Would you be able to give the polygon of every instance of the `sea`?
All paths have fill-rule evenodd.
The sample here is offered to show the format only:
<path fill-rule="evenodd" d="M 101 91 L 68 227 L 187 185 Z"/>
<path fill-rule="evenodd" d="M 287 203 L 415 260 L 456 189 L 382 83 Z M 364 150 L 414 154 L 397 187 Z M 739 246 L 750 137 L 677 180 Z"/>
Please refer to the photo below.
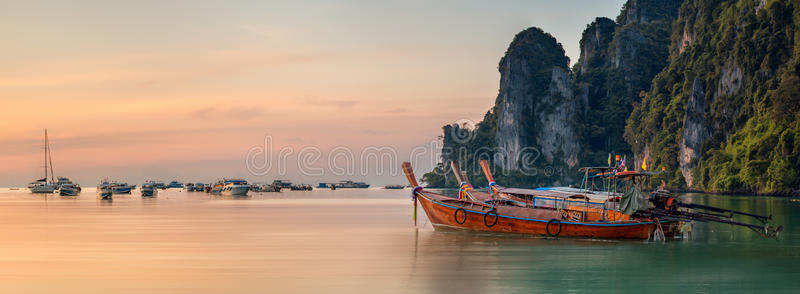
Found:
<path fill-rule="evenodd" d="M 136 189 L 129 195 L 115 195 L 112 201 L 96 200 L 95 188 L 85 188 L 78 197 L 32 194 L 26 189 L 0 188 L 0 293 L 610 293 L 787 293 L 800 291 L 800 200 L 791 198 L 690 194 L 679 195 L 682 201 L 718 206 L 773 216 L 773 224 L 785 226 L 778 239 L 765 239 L 748 229 L 724 224 L 694 223 L 691 236 L 659 242 L 640 240 L 554 239 L 541 236 L 434 230 L 420 208 L 417 226 L 412 222 L 411 190 L 349 189 L 252 193 L 247 197 L 226 197 L 176 189 L 160 190 L 156 198 L 143 198 Z"/>

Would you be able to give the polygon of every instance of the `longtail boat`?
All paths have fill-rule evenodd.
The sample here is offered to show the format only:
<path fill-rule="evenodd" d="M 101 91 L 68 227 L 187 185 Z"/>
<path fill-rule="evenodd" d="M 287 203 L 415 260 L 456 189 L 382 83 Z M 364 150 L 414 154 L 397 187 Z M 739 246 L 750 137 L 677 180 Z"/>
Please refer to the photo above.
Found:
<path fill-rule="evenodd" d="M 421 206 L 435 229 L 458 229 L 491 232 L 542 235 L 553 237 L 572 237 L 610 239 L 656 239 L 664 240 L 675 233 L 680 221 L 689 222 L 694 220 L 719 222 L 748 227 L 766 237 L 776 237 L 783 227 L 773 228 L 766 222 L 771 218 L 741 212 L 699 205 L 684 204 L 674 199 L 668 191 L 659 190 L 646 197 L 640 190 L 641 178 L 652 174 L 639 172 L 604 172 L 609 182 L 614 184 L 612 193 L 606 193 L 605 199 L 600 199 L 593 190 L 580 193 L 566 189 L 554 190 L 539 190 L 504 188 L 497 185 L 488 171 L 488 164 L 481 164 L 489 182 L 489 193 L 475 192 L 456 162 L 451 164 L 456 178 L 461 184 L 458 198 L 443 195 L 419 187 L 410 163 L 404 161 L 402 168 L 410 184 L 415 187 L 412 191 L 415 226 L 417 202 Z M 761 225 L 743 223 L 731 220 L 734 214 L 754 217 L 762 221 Z M 621 195 L 616 191 L 617 181 L 627 181 L 627 191 Z M 685 208 L 705 210 L 718 213 L 694 212 Z M 727 218 L 720 216 L 718 212 L 731 213 Z"/>

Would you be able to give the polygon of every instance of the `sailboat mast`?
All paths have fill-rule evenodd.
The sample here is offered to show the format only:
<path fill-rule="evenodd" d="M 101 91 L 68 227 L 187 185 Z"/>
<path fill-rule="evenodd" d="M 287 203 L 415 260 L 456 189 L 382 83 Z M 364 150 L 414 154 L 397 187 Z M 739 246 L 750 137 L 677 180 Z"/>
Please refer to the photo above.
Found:
<path fill-rule="evenodd" d="M 48 160 L 47 153 L 48 149 L 47 144 L 48 146 L 47 137 L 47 129 L 45 129 L 45 137 L 44 142 L 45 146 L 44 155 L 44 160 L 45 166 L 44 164 L 45 178 L 45 182 L 47 182 L 47 178 L 48 174 L 47 172 L 48 170 L 48 163 L 47 158 Z"/>
<path fill-rule="evenodd" d="M 49 139 L 47 135 L 47 130 L 46 132 L 47 150 L 47 156 L 49 159 L 50 172 L 51 180 L 55 182 L 56 180 L 55 176 L 54 175 L 52 161 L 52 156 L 50 152 L 49 143 Z"/>

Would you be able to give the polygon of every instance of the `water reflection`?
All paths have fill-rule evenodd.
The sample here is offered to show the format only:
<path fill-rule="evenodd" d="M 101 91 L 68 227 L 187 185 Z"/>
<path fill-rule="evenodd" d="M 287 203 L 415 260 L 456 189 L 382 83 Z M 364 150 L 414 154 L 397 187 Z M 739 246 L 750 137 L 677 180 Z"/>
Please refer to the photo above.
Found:
<path fill-rule="evenodd" d="M 125 291 L 143 293 L 310 293 L 331 292 L 362 293 L 447 293 L 654 292 L 790 292 L 800 285 L 800 275 L 795 266 L 800 261 L 799 204 L 788 199 L 735 197 L 697 194 L 683 196 L 693 202 L 773 214 L 776 223 L 787 225 L 780 241 L 764 240 L 748 230 L 726 225 L 697 223 L 692 240 L 657 242 L 574 239 L 547 239 L 537 236 L 433 230 L 421 211 L 418 229 L 413 228 L 407 190 L 391 191 L 375 189 L 272 193 L 255 193 L 246 198 L 220 197 L 204 193 L 161 190 L 157 198 L 143 198 L 136 194 L 101 202 L 89 188 L 77 197 L 44 196 L 0 189 L 0 234 L 4 241 L 0 241 L 0 293 L 48 293 L 59 292 L 102 293 Z"/>

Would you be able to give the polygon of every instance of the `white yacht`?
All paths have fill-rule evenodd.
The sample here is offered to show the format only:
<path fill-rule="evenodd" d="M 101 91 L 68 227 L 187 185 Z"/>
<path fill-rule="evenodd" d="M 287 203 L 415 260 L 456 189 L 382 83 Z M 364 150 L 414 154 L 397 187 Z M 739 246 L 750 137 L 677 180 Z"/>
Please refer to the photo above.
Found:
<path fill-rule="evenodd" d="M 250 185 L 245 180 L 239 179 L 226 179 L 223 181 L 223 185 L 220 191 L 220 195 L 233 196 L 246 196 L 250 189 Z"/>

